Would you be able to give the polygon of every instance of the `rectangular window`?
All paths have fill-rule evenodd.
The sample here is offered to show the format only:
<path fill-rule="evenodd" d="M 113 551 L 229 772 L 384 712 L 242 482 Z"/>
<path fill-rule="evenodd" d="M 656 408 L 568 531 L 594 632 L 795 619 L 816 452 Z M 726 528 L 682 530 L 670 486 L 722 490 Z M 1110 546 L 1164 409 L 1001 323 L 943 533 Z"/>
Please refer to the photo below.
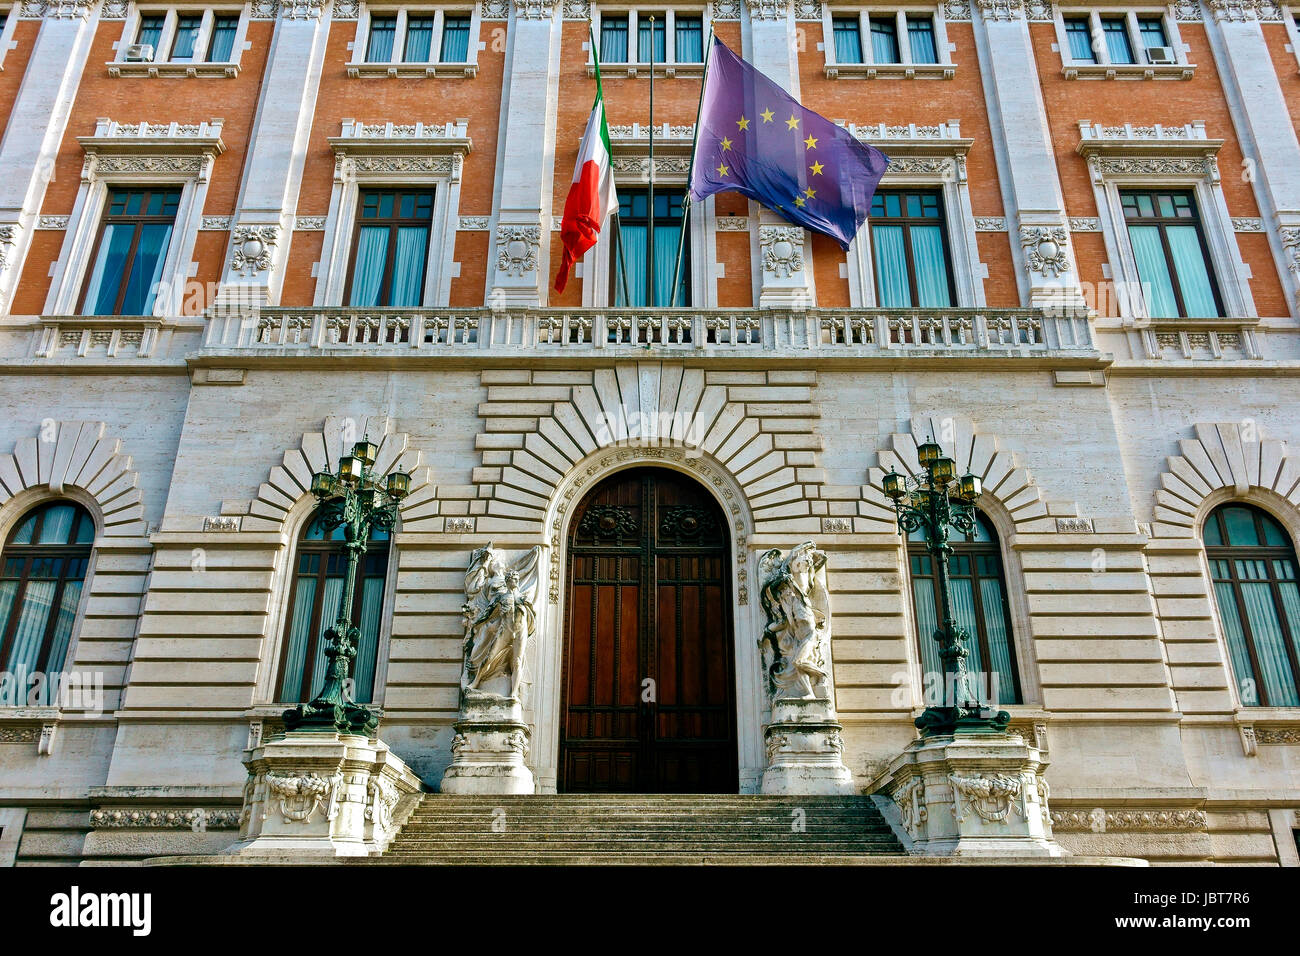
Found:
<path fill-rule="evenodd" d="M 173 43 L 171 55 L 171 60 L 188 60 L 194 58 L 196 45 L 202 21 L 202 14 L 183 14 L 178 16 L 175 37 Z"/>
<path fill-rule="evenodd" d="M 832 20 L 835 57 L 836 63 L 847 64 L 859 64 L 863 62 L 863 53 L 859 18 L 837 17 Z"/>
<path fill-rule="evenodd" d="M 878 190 L 873 198 L 870 220 L 878 306 L 883 308 L 948 307 L 954 305 L 954 290 L 948 255 L 942 201 L 938 191 Z"/>
<path fill-rule="evenodd" d="M 892 20 L 879 20 L 871 19 L 870 24 L 873 63 L 882 64 L 891 64 L 900 62 L 899 50 L 896 23 Z"/>
<path fill-rule="evenodd" d="M 1154 318 L 1195 317 L 1219 317 L 1222 313 L 1218 292 L 1208 266 L 1208 253 L 1193 196 L 1189 191 L 1122 191 L 1121 201 L 1149 315 Z"/>
<path fill-rule="evenodd" d="M 440 61 L 446 63 L 461 63 L 468 62 L 469 56 L 470 16 L 445 16 L 441 42 Z"/>
<path fill-rule="evenodd" d="M 208 62 L 221 63 L 232 62 L 234 40 L 239 21 L 239 15 L 215 15 L 213 22 L 212 34 L 206 58 Z"/>
<path fill-rule="evenodd" d="M 600 58 L 602 62 L 615 63 L 628 63 L 628 16 L 620 17 L 601 17 L 601 35 Z"/>
<path fill-rule="evenodd" d="M 1085 17 L 1066 19 L 1065 28 L 1070 57 L 1074 62 L 1096 63 L 1097 57 L 1093 45 L 1091 29 L 1089 19 Z"/>
<path fill-rule="evenodd" d="M 403 56 L 404 62 L 419 63 L 431 63 L 434 24 L 434 16 L 408 16 L 407 20 Z"/>
<path fill-rule="evenodd" d="M 148 315 L 152 313 L 181 195 L 181 188 L 156 188 L 111 189 L 98 243 L 97 251 L 83 295 L 82 315 Z"/>
<path fill-rule="evenodd" d="M 137 38 L 137 44 L 151 46 L 154 51 L 154 59 L 158 57 L 158 49 L 165 22 L 165 14 L 146 14 L 141 17 L 139 32 Z"/>
<path fill-rule="evenodd" d="M 638 62 L 665 63 L 665 16 L 661 13 L 656 14 L 639 14 L 637 22 L 638 26 Z"/>
<path fill-rule="evenodd" d="M 677 16 L 675 22 L 675 63 L 701 63 L 703 59 L 703 39 L 702 18 L 698 16 Z"/>
<path fill-rule="evenodd" d="M 1103 17 L 1101 21 L 1108 56 L 1111 63 L 1116 64 L 1131 64 L 1135 62 L 1125 17 Z"/>
<path fill-rule="evenodd" d="M 1139 18 L 1138 23 L 1143 48 L 1147 49 L 1169 45 L 1163 22 L 1161 18 Z"/>
<path fill-rule="evenodd" d="M 373 16 L 370 22 L 370 33 L 366 58 L 368 62 L 390 62 L 393 54 L 396 26 L 396 16 Z"/>
<path fill-rule="evenodd" d="M 433 190 L 375 190 L 362 192 L 354 245 L 355 251 L 350 280 L 349 305 L 365 307 L 413 307 L 422 305 L 426 263 L 428 254 L 434 194 Z"/>
<path fill-rule="evenodd" d="M 933 20 L 930 16 L 907 16 L 907 25 L 911 62 L 918 64 L 934 64 L 938 62 L 937 48 Z"/>
<path fill-rule="evenodd" d="M 685 193 L 682 189 L 656 188 L 654 198 L 655 217 L 653 244 L 649 243 L 649 190 L 619 188 L 619 229 L 614 231 L 615 239 L 611 269 L 614 305 L 653 306 L 669 306 L 681 234 L 682 208 Z M 688 307 L 691 303 L 689 276 L 689 242 L 683 253 L 676 304 Z M 627 299 L 624 294 L 620 268 L 626 268 Z M 653 288 L 648 263 L 653 258 Z M 617 237 L 621 234 L 623 245 L 621 257 Z"/>

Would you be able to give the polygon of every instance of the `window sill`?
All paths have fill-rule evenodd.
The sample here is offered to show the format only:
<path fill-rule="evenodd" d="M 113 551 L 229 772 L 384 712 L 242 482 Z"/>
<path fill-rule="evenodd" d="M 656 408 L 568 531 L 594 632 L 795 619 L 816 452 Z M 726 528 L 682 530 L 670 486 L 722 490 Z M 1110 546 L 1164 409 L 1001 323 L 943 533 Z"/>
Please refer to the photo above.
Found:
<path fill-rule="evenodd" d="M 623 77 L 632 78 L 650 75 L 652 65 L 648 62 L 640 63 L 601 63 L 601 77 Z M 655 63 L 653 68 L 655 77 L 703 77 L 704 63 Z M 586 76 L 595 77 L 595 65 L 588 63 Z"/>
<path fill-rule="evenodd" d="M 827 79 L 867 79 L 886 78 L 909 79 L 952 79 L 955 75 L 955 64 L 826 64 L 824 72 Z"/>
<path fill-rule="evenodd" d="M 134 62 L 114 61 L 107 64 L 109 75 L 115 77 L 235 77 L 239 75 L 240 68 L 238 63 L 202 63 Z"/>
<path fill-rule="evenodd" d="M 1071 64 L 1063 67 L 1062 74 L 1065 79 L 1127 79 L 1131 80 L 1160 79 L 1187 80 L 1194 76 L 1195 64 Z"/>
<path fill-rule="evenodd" d="M 476 77 L 478 70 L 477 63 L 350 63 L 347 68 L 348 76 L 354 78 L 393 77 L 413 78 L 432 77 Z"/>

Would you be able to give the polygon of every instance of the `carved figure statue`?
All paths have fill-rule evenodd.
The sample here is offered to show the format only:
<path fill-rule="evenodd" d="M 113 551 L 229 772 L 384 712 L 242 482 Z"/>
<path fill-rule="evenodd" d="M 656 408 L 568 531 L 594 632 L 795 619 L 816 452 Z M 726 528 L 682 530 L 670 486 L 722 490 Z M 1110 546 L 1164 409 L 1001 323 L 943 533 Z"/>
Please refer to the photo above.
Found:
<path fill-rule="evenodd" d="M 473 552 L 466 574 L 466 602 L 462 608 L 466 631 L 461 691 L 518 700 L 524 675 L 527 644 L 536 627 L 536 611 L 534 605 L 538 583 L 539 545 L 528 552 L 512 565 L 490 544 Z"/>
<path fill-rule="evenodd" d="M 760 557 L 759 569 L 762 582 L 761 605 L 768 620 L 759 644 L 772 699 L 809 698 L 829 698 L 828 659 L 830 632 L 830 605 L 826 582 L 826 555 L 810 541 L 796 546 L 785 556 L 777 549 L 770 550 Z"/>

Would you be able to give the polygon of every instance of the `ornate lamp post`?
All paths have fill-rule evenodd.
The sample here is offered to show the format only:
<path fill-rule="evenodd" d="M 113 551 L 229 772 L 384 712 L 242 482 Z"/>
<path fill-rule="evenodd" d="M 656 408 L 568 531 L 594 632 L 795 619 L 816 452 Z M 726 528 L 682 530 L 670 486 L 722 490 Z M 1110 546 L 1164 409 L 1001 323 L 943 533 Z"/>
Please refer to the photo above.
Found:
<path fill-rule="evenodd" d="M 938 644 L 945 680 L 943 706 L 929 706 L 915 722 L 923 736 L 957 733 L 989 733 L 1005 731 L 1011 715 L 983 705 L 971 689 L 966 664 L 967 651 L 964 644 L 969 635 L 957 623 L 952 608 L 949 559 L 952 549 L 948 542 L 950 528 L 967 535 L 975 528 L 975 503 L 982 491 L 979 477 L 970 473 L 957 478 L 955 464 L 931 438 L 917 448 L 923 474 L 903 476 L 892 470 L 882 480 L 882 492 L 894 502 L 900 531 L 906 535 L 921 530 L 936 566 L 942 618 L 932 637 Z"/>
<path fill-rule="evenodd" d="M 382 478 L 370 472 L 379 451 L 375 444 L 365 440 L 355 443 L 351 453 L 340 458 L 336 475 L 326 470 L 313 475 L 311 491 L 321 503 L 317 519 L 327 534 L 342 526 L 348 561 L 338 621 L 324 633 L 328 643 L 324 653 L 329 663 L 323 688 L 311 701 L 284 712 L 285 730 L 330 732 L 371 735 L 377 727 L 378 717 L 371 709 L 353 700 L 348 687 L 351 665 L 356 656 L 359 629 L 351 620 L 357 569 L 373 528 L 392 529 L 400 503 L 410 490 L 410 474 L 395 469 Z"/>

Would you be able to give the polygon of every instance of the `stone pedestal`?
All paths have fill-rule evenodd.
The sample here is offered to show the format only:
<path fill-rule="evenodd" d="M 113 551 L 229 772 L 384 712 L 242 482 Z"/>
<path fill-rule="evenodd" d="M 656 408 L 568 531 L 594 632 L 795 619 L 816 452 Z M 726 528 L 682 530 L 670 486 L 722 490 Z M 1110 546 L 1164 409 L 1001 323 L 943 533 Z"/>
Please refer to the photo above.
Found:
<path fill-rule="evenodd" d="M 480 694 L 471 691 L 466 693 L 452 744 L 453 761 L 445 772 L 440 787 L 441 792 L 451 794 L 533 794 L 535 789 L 532 774 L 524 762 L 529 750 L 529 729 L 522 719 L 521 705 L 518 700 Z"/>
<path fill-rule="evenodd" d="M 760 792 L 766 794 L 845 794 L 854 792 L 852 774 L 842 761 L 842 730 L 828 698 L 776 700 L 772 706 L 772 720 L 764 731 L 768 765 L 762 776 Z"/>
<path fill-rule="evenodd" d="M 249 772 L 240 820 L 240 840 L 224 852 L 242 856 L 363 856 L 381 854 L 397 831 L 393 816 L 402 797 L 420 792 L 421 780 L 380 741 L 360 736 L 310 732 L 290 732 L 247 750 L 244 760 Z"/>
<path fill-rule="evenodd" d="M 1027 745 L 1021 737 L 1004 733 L 939 736 L 913 741 L 890 766 L 877 792 L 894 801 L 913 854 L 926 856 L 1053 857 L 1068 855 L 1053 839 L 1048 803 L 1048 788 L 1042 774 L 1047 764 L 1038 748 Z"/>

